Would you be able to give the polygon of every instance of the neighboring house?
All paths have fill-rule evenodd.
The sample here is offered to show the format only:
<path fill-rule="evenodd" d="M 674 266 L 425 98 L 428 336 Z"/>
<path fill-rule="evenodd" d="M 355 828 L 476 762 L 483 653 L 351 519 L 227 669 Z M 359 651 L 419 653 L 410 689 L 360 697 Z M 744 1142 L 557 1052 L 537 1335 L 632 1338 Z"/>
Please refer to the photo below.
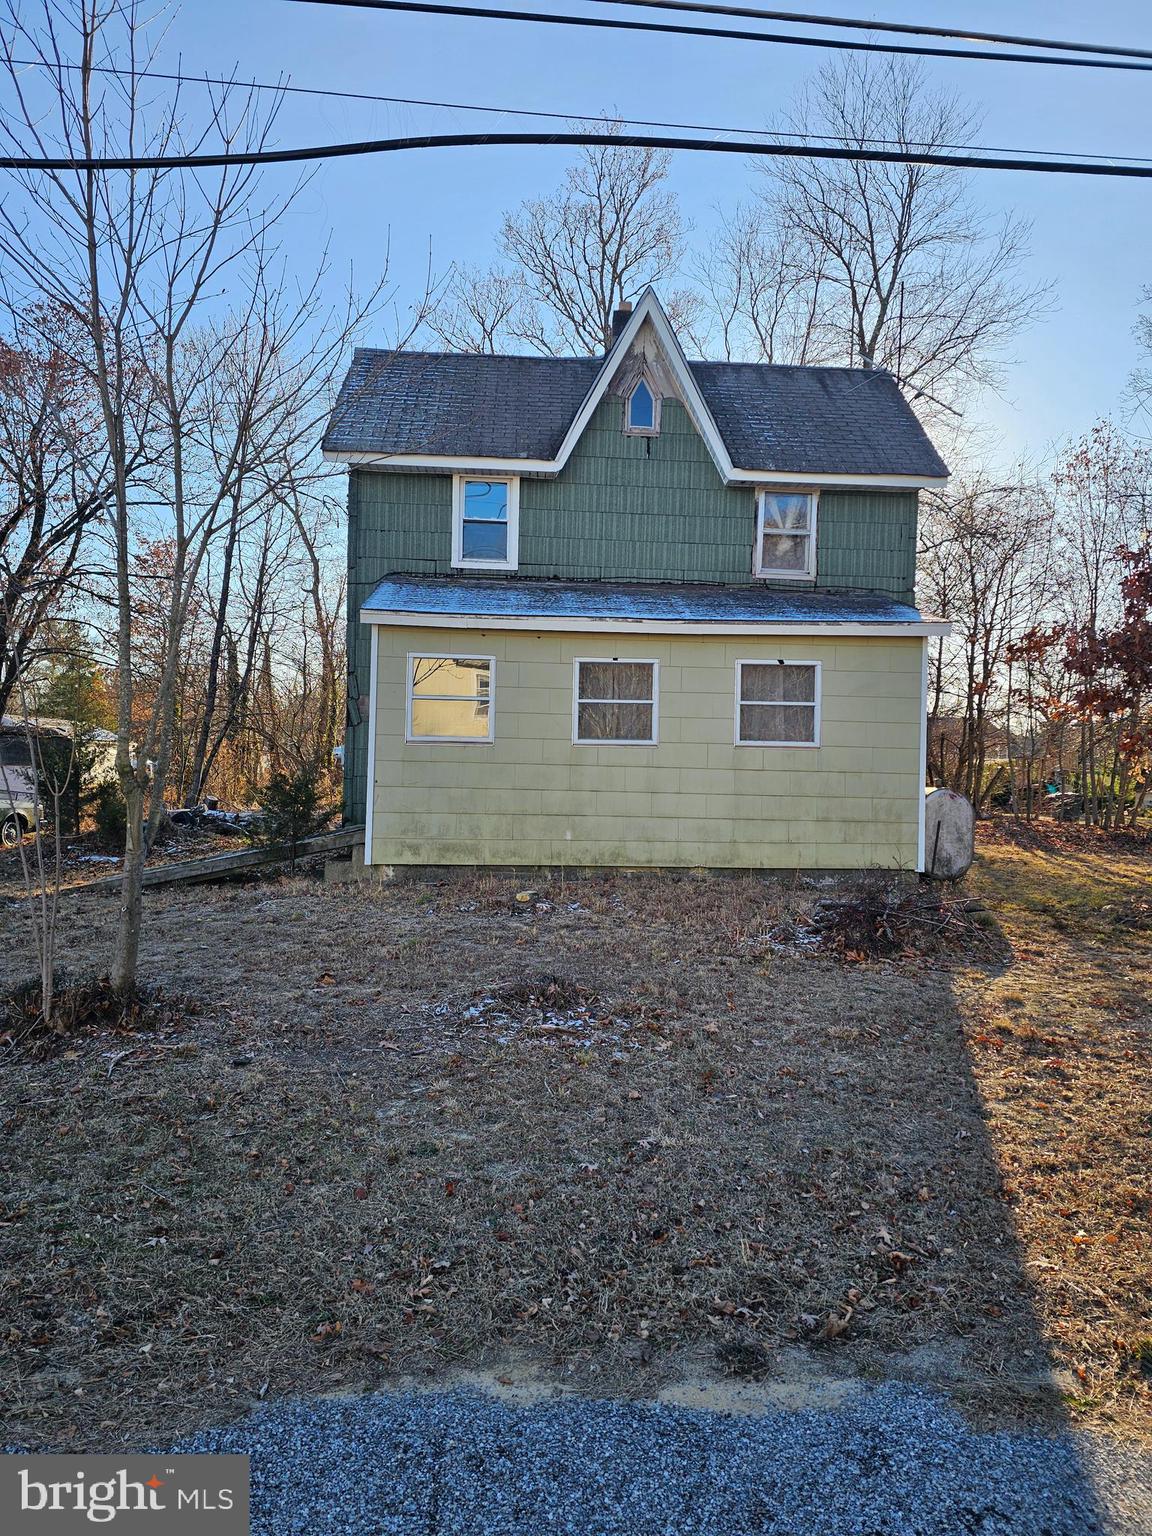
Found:
<path fill-rule="evenodd" d="M 615 344 L 604 359 L 356 352 L 324 442 L 326 458 L 349 465 L 349 727 L 346 744 L 346 820 L 365 822 L 368 864 L 841 868 L 923 866 L 926 640 L 947 630 L 913 608 L 918 490 L 945 480 L 947 471 L 891 376 L 876 370 L 688 362 L 652 290 L 618 318 Z"/>
<path fill-rule="evenodd" d="M 41 812 L 34 753 L 39 759 L 41 768 L 64 785 L 61 809 L 65 830 L 75 829 L 79 818 L 80 794 L 85 790 L 114 776 L 115 734 L 97 727 L 83 734 L 87 770 L 83 785 L 77 772 L 74 743 L 75 727 L 68 720 L 39 716 L 26 723 L 21 716 L 5 715 L 0 716 L 0 845 L 10 847 L 35 828 Z"/>

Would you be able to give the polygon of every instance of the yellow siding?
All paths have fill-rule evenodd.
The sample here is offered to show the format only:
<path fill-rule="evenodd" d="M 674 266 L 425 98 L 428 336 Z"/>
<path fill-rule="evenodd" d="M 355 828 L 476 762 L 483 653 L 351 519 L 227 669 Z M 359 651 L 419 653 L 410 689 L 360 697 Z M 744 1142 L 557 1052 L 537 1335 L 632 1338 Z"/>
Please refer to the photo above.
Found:
<path fill-rule="evenodd" d="M 918 638 L 762 639 L 544 634 L 381 627 L 378 636 L 372 863 L 797 868 L 915 867 L 922 791 L 920 760 L 922 641 Z M 405 743 L 405 671 L 409 652 L 496 657 L 493 696 L 494 742 Z M 822 740 L 819 748 L 734 746 L 735 662 L 780 659 L 822 662 Z M 654 746 L 572 745 L 573 658 L 616 657 L 659 661 L 659 743 Z"/>

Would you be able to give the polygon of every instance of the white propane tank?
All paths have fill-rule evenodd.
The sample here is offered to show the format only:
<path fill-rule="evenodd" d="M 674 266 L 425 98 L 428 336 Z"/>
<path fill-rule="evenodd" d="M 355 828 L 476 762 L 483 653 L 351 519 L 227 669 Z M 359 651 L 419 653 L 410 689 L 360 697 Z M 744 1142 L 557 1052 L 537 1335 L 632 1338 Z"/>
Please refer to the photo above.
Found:
<path fill-rule="evenodd" d="M 970 868 L 974 858 L 975 816 L 971 802 L 962 795 L 944 788 L 930 788 L 925 790 L 925 822 L 924 871 L 931 879 L 954 880 L 961 878 Z"/>

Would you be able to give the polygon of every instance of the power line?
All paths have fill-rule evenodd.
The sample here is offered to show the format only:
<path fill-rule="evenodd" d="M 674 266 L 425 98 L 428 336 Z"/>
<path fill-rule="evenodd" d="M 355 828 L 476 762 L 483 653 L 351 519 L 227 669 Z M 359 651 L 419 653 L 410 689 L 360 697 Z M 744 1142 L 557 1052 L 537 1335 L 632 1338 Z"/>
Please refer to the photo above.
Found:
<path fill-rule="evenodd" d="M 886 32 L 953 39 L 968 42 L 981 41 L 1019 47 L 1035 47 L 1053 50 L 1147 59 L 1152 59 L 1152 50 L 1091 43 L 1082 43 L 911 23 L 889 22 L 708 3 L 703 0 L 592 0 L 592 3 L 630 5 L 789 22 L 807 25 L 823 25 L 874 32 Z"/>
<path fill-rule="evenodd" d="M 804 159 L 1004 170 L 1143 179 L 1152 178 L 1152 163 L 1105 163 L 1082 160 L 1033 160 L 1004 156 L 868 149 L 848 146 L 727 141 L 638 134 L 569 132 L 548 134 L 516 133 L 420 135 L 286 149 L 222 152 L 214 154 L 122 157 L 0 156 L 0 169 L 27 171 L 98 171 L 200 168 L 296 163 L 386 153 L 439 148 L 515 146 L 599 146 L 613 148 L 647 148 Z"/>
<path fill-rule="evenodd" d="M 596 113 L 564 112 L 397 96 L 242 79 L 236 76 L 216 77 L 145 69 L 136 71 L 110 66 L 64 64 L 53 60 L 7 58 L 0 61 L 14 68 L 38 68 L 111 75 L 133 80 L 163 80 L 183 85 L 194 84 L 384 104 L 575 122 L 610 121 L 630 126 L 670 129 L 701 133 L 753 135 L 767 132 L 772 139 L 797 140 L 806 143 L 843 143 L 842 137 L 775 130 L 626 117 Z M 1081 155 L 1077 153 L 1003 146 L 940 142 L 935 143 L 867 138 L 860 141 L 863 146 L 950 151 L 1017 156 L 1037 156 L 1100 160 L 1112 163 L 1148 164 L 1152 157 Z M 598 0 L 598 3 L 623 3 L 623 0 Z"/>
<path fill-rule="evenodd" d="M 295 0 L 299 3 L 317 4 L 425 14 L 435 14 L 569 26 L 803 46 L 828 50 L 947 58 L 1145 72 L 1152 71 L 1152 63 L 1114 59 L 1070 57 L 886 43 L 697 26 L 667 22 L 652 22 L 433 3 L 429 0 Z"/>

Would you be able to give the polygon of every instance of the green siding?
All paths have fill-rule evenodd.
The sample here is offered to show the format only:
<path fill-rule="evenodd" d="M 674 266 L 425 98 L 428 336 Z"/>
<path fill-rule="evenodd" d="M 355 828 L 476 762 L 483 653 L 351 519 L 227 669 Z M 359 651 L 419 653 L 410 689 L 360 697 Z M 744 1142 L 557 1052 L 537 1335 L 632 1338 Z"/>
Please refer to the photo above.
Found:
<path fill-rule="evenodd" d="M 610 399 L 601 404 L 562 473 L 553 480 L 524 478 L 520 488 L 519 577 L 750 583 L 755 524 L 754 490 L 724 486 L 706 447 L 680 403 L 663 402 L 660 434 L 650 439 L 621 432 L 622 401 Z M 358 610 L 378 582 L 390 573 L 450 574 L 452 481 L 450 475 L 353 469 L 349 478 L 349 727 L 346 739 L 345 813 L 349 820 L 363 821 L 367 741 L 359 704 L 369 688 L 368 630 L 358 622 Z M 917 493 L 830 489 L 821 491 L 817 540 L 817 588 L 873 590 L 911 601 L 914 586 Z"/>

